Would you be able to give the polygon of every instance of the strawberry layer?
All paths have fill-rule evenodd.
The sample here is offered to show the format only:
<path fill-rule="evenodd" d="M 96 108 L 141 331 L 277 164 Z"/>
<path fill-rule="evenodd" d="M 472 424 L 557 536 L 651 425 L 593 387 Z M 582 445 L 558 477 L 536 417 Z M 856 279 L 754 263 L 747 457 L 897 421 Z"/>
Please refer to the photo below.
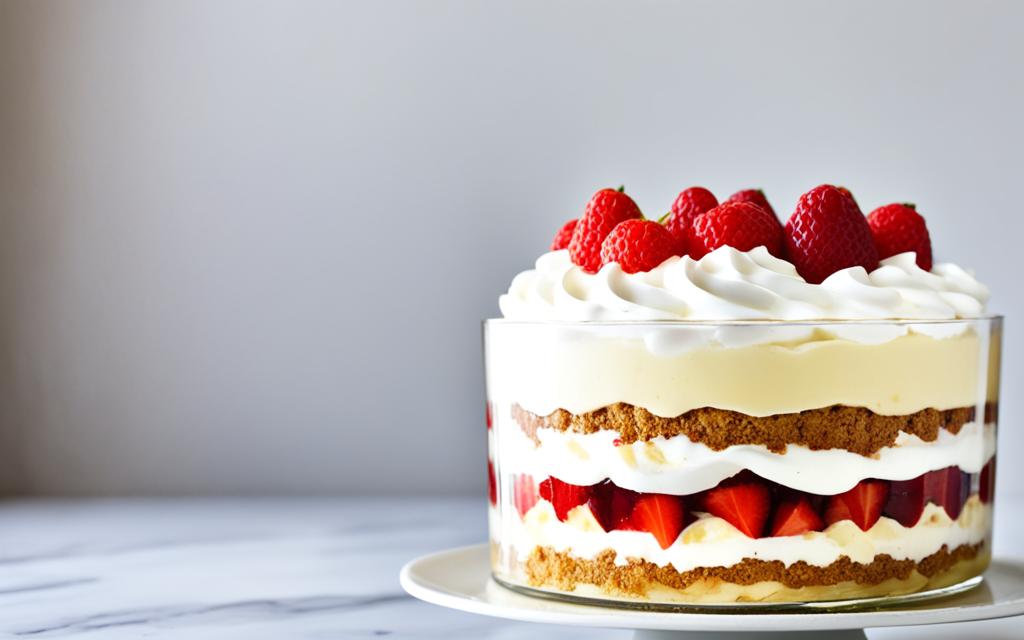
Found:
<path fill-rule="evenodd" d="M 732 566 L 747 558 L 781 561 L 787 565 L 802 561 L 815 566 L 826 566 L 845 556 L 855 562 L 867 563 L 883 553 L 897 560 L 921 560 L 941 549 L 981 543 L 987 539 L 991 526 L 992 508 L 973 495 L 966 503 L 956 519 L 951 518 L 941 506 L 928 504 L 916 524 L 907 527 L 884 515 L 865 532 L 848 520 L 834 523 L 823 530 L 795 536 L 750 539 L 722 518 L 703 514 L 686 526 L 674 544 L 663 549 L 651 533 L 626 530 L 604 531 L 586 506 L 575 507 L 564 522 L 558 519 L 551 504 L 542 499 L 522 517 L 513 509 L 506 510 L 500 515 L 501 545 L 514 548 L 522 557 L 535 547 L 547 547 L 589 560 L 608 549 L 616 551 L 616 564 L 625 565 L 630 558 L 643 559 L 661 566 L 671 565 L 680 572 L 703 567 Z"/>
<path fill-rule="evenodd" d="M 565 522 L 579 506 L 588 511 L 602 530 L 641 530 L 655 534 L 663 547 L 671 545 L 684 524 L 707 513 L 723 517 L 751 538 L 788 536 L 808 531 L 820 531 L 825 525 L 850 519 L 863 529 L 869 529 L 883 515 L 909 528 L 917 524 L 928 505 L 938 505 L 953 519 L 959 516 L 969 496 L 976 495 L 984 503 L 991 502 L 995 467 L 994 459 L 978 474 L 969 474 L 953 466 L 933 471 L 908 480 L 892 481 L 865 478 L 849 491 L 835 495 L 796 491 L 744 471 L 705 491 L 684 495 L 640 493 L 623 488 L 608 480 L 589 486 L 574 485 L 558 478 L 523 475 L 504 476 L 498 492 L 506 509 L 524 516 L 539 501 L 552 503 L 557 518 Z M 808 515 L 790 523 L 798 528 L 778 526 L 793 514 L 791 507 L 799 502 Z M 649 496 L 661 501 L 657 516 L 652 518 L 641 506 Z"/>
<path fill-rule="evenodd" d="M 784 454 L 774 453 L 762 445 L 738 445 L 716 451 L 683 435 L 627 444 L 621 443 L 615 430 L 581 434 L 545 428 L 538 429 L 539 447 L 514 424 L 502 425 L 496 444 L 500 447 L 496 454 L 505 473 L 523 473 L 541 477 L 553 475 L 573 484 L 590 486 L 608 478 L 618 486 L 640 492 L 686 494 L 708 489 L 745 468 L 776 483 L 798 490 L 826 494 L 842 493 L 863 479 L 906 480 L 934 470 L 955 466 L 968 473 L 978 473 L 995 454 L 995 425 L 975 422 L 964 425 L 956 435 L 940 428 L 937 440 L 927 442 L 908 434 L 900 434 L 895 446 L 884 448 L 870 457 L 838 449 L 812 450 L 804 446 L 790 445 Z"/>

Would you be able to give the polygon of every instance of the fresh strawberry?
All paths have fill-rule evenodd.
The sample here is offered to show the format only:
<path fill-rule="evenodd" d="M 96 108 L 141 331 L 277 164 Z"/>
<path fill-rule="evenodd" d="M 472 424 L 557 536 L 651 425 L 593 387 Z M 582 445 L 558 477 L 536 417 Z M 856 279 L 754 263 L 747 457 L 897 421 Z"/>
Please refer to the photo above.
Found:
<path fill-rule="evenodd" d="M 630 490 L 618 487 L 608 479 L 591 488 L 590 497 L 587 504 L 595 518 L 605 531 L 610 531 L 623 528 L 633 511 L 635 503 L 640 494 Z"/>
<path fill-rule="evenodd" d="M 852 489 L 844 493 L 833 496 L 829 499 L 825 513 L 825 522 L 830 525 L 841 520 L 849 519 L 861 529 L 866 532 L 877 522 L 881 515 L 888 496 L 888 486 L 886 482 L 878 480 L 862 480 Z"/>
<path fill-rule="evenodd" d="M 639 219 L 631 219 L 619 223 L 604 240 L 601 249 L 601 257 L 602 265 L 616 261 L 626 273 L 646 272 L 656 267 L 670 257 L 676 254 L 677 244 L 668 230 L 657 222 Z"/>
<path fill-rule="evenodd" d="M 757 538 L 762 534 L 770 510 L 770 492 L 767 486 L 757 481 L 723 484 L 705 493 L 703 501 L 704 507 L 711 514 L 726 520 L 748 537 Z"/>
<path fill-rule="evenodd" d="M 811 505 L 810 500 L 806 497 L 802 496 L 784 501 L 777 507 L 771 527 L 771 537 L 799 535 L 811 531 L 820 531 L 823 525 L 821 518 Z"/>
<path fill-rule="evenodd" d="M 488 495 L 490 503 L 493 505 L 497 505 L 497 494 L 496 479 L 492 461 L 489 459 L 487 464 L 488 472 Z"/>
<path fill-rule="evenodd" d="M 550 502 L 553 506 L 557 517 L 562 521 L 566 520 L 570 511 L 574 508 L 587 502 L 590 496 L 590 487 L 570 484 L 550 476 L 539 484 L 539 493 L 540 497 Z"/>
<path fill-rule="evenodd" d="M 675 542 L 683 528 L 685 512 L 682 497 L 663 494 L 643 494 L 637 500 L 631 517 L 629 521 L 632 528 L 652 533 L 662 549 L 667 549 Z"/>
<path fill-rule="evenodd" d="M 870 272 L 878 266 L 878 257 L 869 226 L 853 200 L 831 185 L 821 185 L 802 195 L 793 214 L 785 226 L 786 252 L 798 271 L 808 282 L 819 283 L 838 270 L 854 266 L 861 266 Z"/>
<path fill-rule="evenodd" d="M 986 464 L 981 471 L 979 483 L 979 497 L 982 502 L 986 504 L 991 503 L 993 496 L 993 492 L 995 484 L 995 472 L 996 460 L 993 456 Z"/>
<path fill-rule="evenodd" d="M 923 217 L 917 212 L 914 205 L 894 203 L 877 208 L 868 215 L 867 220 L 872 233 L 879 258 L 883 259 L 901 253 L 909 251 L 915 252 L 917 265 L 926 272 L 932 269 L 932 251 L 929 233 Z"/>
<path fill-rule="evenodd" d="M 621 190 L 602 189 L 593 196 L 587 205 L 585 212 L 576 225 L 568 247 L 571 260 L 588 272 L 596 273 L 601 265 L 601 249 L 603 241 L 616 225 L 625 220 L 642 217 L 641 211 L 634 201 Z"/>
<path fill-rule="evenodd" d="M 521 517 L 525 517 L 526 513 L 536 504 L 539 498 L 536 485 L 532 476 L 528 475 L 518 475 L 514 477 L 513 492 L 513 499 L 515 506 Z"/>
<path fill-rule="evenodd" d="M 683 190 L 677 197 L 671 208 L 669 216 L 666 222 L 666 227 L 676 239 L 680 250 L 685 248 L 689 229 L 694 219 L 699 215 L 714 208 L 719 204 L 715 196 L 708 190 L 702 187 L 696 186 Z"/>
<path fill-rule="evenodd" d="M 560 250 L 568 248 L 569 245 L 578 222 L 578 219 L 572 219 L 564 224 L 557 233 L 551 245 L 550 249 L 553 251 Z"/>
<path fill-rule="evenodd" d="M 931 502 L 943 508 L 951 519 L 957 519 L 967 499 L 970 488 L 969 476 L 960 471 L 955 465 L 945 468 L 928 472 L 924 476 L 924 497 L 926 502 Z"/>
<path fill-rule="evenodd" d="M 859 211 L 861 211 L 860 207 L 852 193 L 849 189 L 844 186 L 837 186 L 836 189 L 850 200 L 857 209 Z"/>
<path fill-rule="evenodd" d="M 774 217 L 777 216 L 767 199 L 764 193 L 761 189 L 745 189 L 737 192 L 731 195 L 722 203 L 739 202 L 745 202 L 757 205 L 763 209 Z"/>
<path fill-rule="evenodd" d="M 722 246 L 730 246 L 741 251 L 746 251 L 758 246 L 765 246 L 771 254 L 778 256 L 782 253 L 783 234 L 782 229 L 775 217 L 757 205 L 746 202 L 734 202 L 722 204 L 695 218 L 689 230 L 687 244 L 689 255 L 695 260 Z"/>
<path fill-rule="evenodd" d="M 890 481 L 890 487 L 889 496 L 883 511 L 885 515 L 895 520 L 905 527 L 912 527 L 917 523 L 921 516 L 927 501 L 924 484 L 924 475 L 913 479 L 902 481 Z"/>

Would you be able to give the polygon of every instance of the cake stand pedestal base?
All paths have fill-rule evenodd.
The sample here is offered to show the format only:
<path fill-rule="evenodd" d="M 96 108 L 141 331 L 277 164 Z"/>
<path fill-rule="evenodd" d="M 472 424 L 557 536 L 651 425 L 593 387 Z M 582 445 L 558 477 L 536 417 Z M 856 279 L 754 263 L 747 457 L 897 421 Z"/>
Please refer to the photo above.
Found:
<path fill-rule="evenodd" d="M 400 578 L 403 588 L 412 596 L 434 604 L 473 613 L 529 622 L 634 630 L 634 640 L 797 640 L 826 637 L 830 640 L 865 640 L 863 629 L 985 620 L 1024 614 L 1024 563 L 994 560 L 978 586 L 943 597 L 875 608 L 787 612 L 778 610 L 734 612 L 661 611 L 583 604 L 526 595 L 500 585 L 491 578 L 489 545 L 483 544 L 431 554 L 410 562 L 402 570 Z"/>
<path fill-rule="evenodd" d="M 632 636 L 633 640 L 822 640 L 822 631 L 769 631 L 765 632 L 751 631 L 676 631 L 654 630 L 636 630 Z M 847 629 L 845 630 L 832 630 L 827 632 L 829 640 L 866 640 L 866 635 L 862 629 Z"/>

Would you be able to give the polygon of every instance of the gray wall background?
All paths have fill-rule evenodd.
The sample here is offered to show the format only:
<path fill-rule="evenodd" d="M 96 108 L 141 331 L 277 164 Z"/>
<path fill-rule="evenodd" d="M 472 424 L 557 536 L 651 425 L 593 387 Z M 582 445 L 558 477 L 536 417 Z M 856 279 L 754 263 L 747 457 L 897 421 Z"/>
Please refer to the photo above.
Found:
<path fill-rule="evenodd" d="M 763 186 L 779 212 L 788 214 L 801 191 L 826 180 L 851 186 L 865 208 L 895 200 L 915 200 L 930 223 L 937 256 L 973 267 L 994 291 L 993 309 L 1009 315 L 1004 371 L 1001 447 L 1021 454 L 1022 215 L 1024 2 L 516 2 L 138 2 L 0 1 L 0 490 L 34 494 L 314 493 L 482 492 L 485 441 L 478 320 L 496 313 L 496 298 L 597 188 L 623 183 L 649 213 L 664 211 L 680 187 L 701 183 L 725 195 L 740 187 Z M 1002 464 L 999 483 L 1007 491 L 1024 482 L 1021 465 Z"/>

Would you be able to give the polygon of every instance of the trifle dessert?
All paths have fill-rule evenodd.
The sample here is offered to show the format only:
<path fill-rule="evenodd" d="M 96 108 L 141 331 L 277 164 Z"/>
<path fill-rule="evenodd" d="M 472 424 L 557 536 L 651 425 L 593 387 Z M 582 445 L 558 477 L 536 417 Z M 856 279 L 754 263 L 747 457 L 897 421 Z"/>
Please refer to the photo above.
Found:
<path fill-rule="evenodd" d="M 566 224 L 533 268 L 517 275 L 499 302 L 503 317 L 485 322 L 492 570 L 499 583 L 536 593 L 648 605 L 833 602 L 946 592 L 975 583 L 990 561 L 1001 318 L 986 315 L 987 288 L 955 264 L 934 263 L 926 222 L 912 204 L 889 204 L 865 214 L 845 188 L 823 184 L 805 193 L 783 225 L 760 190 L 741 191 L 721 203 L 706 188 L 685 189 L 662 220 L 647 220 L 623 189 L 596 192 L 581 217 Z"/>

